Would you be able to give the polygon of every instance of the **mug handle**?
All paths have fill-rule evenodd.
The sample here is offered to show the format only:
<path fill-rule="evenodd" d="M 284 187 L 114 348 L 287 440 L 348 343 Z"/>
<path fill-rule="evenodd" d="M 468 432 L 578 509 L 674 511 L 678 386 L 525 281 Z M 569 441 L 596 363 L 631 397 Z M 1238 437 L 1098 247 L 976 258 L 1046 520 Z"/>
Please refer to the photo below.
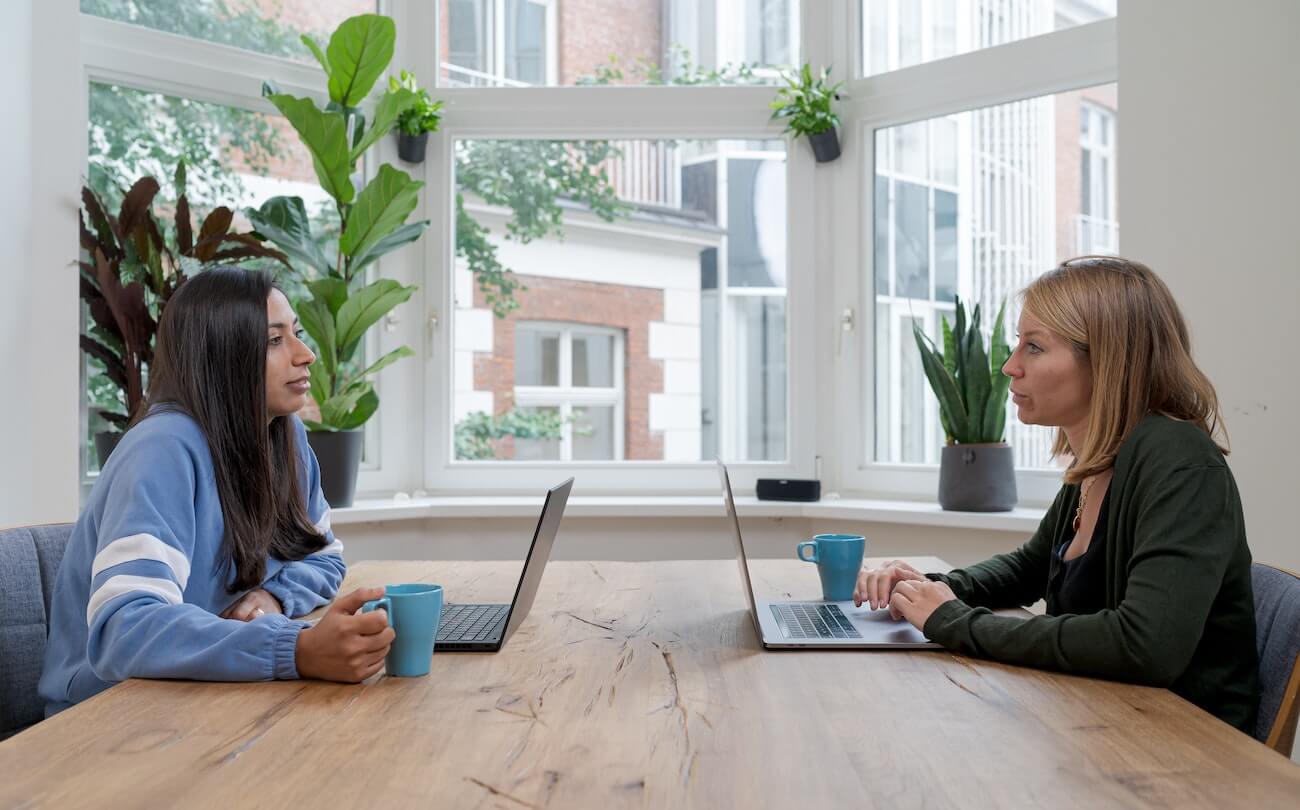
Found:
<path fill-rule="evenodd" d="M 380 607 L 384 608 L 386 615 L 388 626 L 392 628 L 392 616 L 391 599 L 387 596 L 364 603 L 360 612 L 365 613 L 371 612 Z"/>
<path fill-rule="evenodd" d="M 819 563 L 819 556 L 817 550 L 817 542 L 813 540 L 798 543 L 796 552 L 798 559 L 806 562 Z M 812 551 L 812 556 L 804 556 L 804 550 L 809 547 Z"/>

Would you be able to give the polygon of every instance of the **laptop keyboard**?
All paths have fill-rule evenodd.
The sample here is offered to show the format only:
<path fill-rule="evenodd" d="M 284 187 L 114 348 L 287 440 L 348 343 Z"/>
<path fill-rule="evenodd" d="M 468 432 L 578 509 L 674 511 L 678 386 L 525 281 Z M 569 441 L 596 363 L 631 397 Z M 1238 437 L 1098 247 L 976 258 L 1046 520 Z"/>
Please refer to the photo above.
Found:
<path fill-rule="evenodd" d="M 510 605 L 449 604 L 445 607 L 437 635 L 437 641 L 481 641 L 495 638 L 495 633 L 507 614 Z"/>
<path fill-rule="evenodd" d="M 817 603 L 785 603 L 770 605 L 772 611 L 786 638 L 800 639 L 807 638 L 830 639 L 857 639 L 862 637 L 837 605 Z"/>

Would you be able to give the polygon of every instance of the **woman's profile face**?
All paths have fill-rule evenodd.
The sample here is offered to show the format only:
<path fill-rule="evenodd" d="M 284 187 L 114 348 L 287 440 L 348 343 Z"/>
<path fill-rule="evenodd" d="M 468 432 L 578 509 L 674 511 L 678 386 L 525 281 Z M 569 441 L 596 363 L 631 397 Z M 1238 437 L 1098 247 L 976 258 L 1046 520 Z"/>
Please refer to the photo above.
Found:
<path fill-rule="evenodd" d="M 286 416 L 297 412 L 306 404 L 309 394 L 308 367 L 315 359 L 314 352 L 301 340 L 302 331 L 293 310 L 284 294 L 279 289 L 273 289 L 267 299 L 268 331 L 268 345 L 266 363 L 267 410 L 270 417 Z"/>
<path fill-rule="evenodd" d="M 1009 377 L 1013 403 L 1017 407 L 1019 421 L 1028 424 L 1067 428 L 1086 425 L 1092 394 L 1092 375 L 1086 355 L 1080 355 L 1068 340 L 1050 331 L 1029 313 L 1022 313 L 1018 327 L 1017 345 L 1001 371 Z"/>

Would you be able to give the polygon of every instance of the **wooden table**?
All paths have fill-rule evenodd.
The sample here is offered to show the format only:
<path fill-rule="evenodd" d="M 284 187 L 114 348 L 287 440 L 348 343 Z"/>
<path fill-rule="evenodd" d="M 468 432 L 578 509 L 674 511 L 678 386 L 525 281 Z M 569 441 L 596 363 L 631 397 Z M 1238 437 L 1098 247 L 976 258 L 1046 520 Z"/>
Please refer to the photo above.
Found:
<path fill-rule="evenodd" d="M 941 652 L 763 652 L 756 642 L 733 561 L 633 563 L 561 562 L 549 566 L 532 614 L 500 654 L 437 653 L 428 678 L 377 678 L 360 685 L 296 682 L 245 684 L 128 681 L 0 745 L 0 807 L 450 807 L 455 808 L 792 807 L 1294 807 L 1300 798 L 1300 768 L 1167 691 L 996 665 Z M 377 562 L 354 565 L 345 588 L 399 581 L 440 581 L 452 600 L 509 600 L 519 565 L 500 563 Z M 753 563 L 759 596 L 816 596 L 815 568 L 791 560 Z M 947 570 L 931 557 L 914 561 L 924 568 Z"/>

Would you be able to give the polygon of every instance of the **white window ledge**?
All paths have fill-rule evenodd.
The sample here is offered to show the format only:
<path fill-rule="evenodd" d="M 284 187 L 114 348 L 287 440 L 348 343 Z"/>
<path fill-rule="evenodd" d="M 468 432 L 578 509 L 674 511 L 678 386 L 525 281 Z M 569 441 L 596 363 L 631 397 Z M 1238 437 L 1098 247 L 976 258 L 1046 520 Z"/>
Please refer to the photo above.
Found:
<path fill-rule="evenodd" d="M 865 522 L 1033 533 L 1047 510 L 1037 507 L 1020 507 L 1008 512 L 984 513 L 944 511 L 934 502 L 845 498 L 829 498 L 813 503 L 760 501 L 750 495 L 736 498 L 737 508 L 742 517 L 837 519 Z M 357 500 L 352 507 L 333 509 L 330 522 L 335 525 L 436 518 L 536 517 L 543 499 L 535 496 L 454 496 Z M 670 518 L 723 517 L 721 496 L 577 496 L 569 498 L 565 518 L 608 517 Z"/>

